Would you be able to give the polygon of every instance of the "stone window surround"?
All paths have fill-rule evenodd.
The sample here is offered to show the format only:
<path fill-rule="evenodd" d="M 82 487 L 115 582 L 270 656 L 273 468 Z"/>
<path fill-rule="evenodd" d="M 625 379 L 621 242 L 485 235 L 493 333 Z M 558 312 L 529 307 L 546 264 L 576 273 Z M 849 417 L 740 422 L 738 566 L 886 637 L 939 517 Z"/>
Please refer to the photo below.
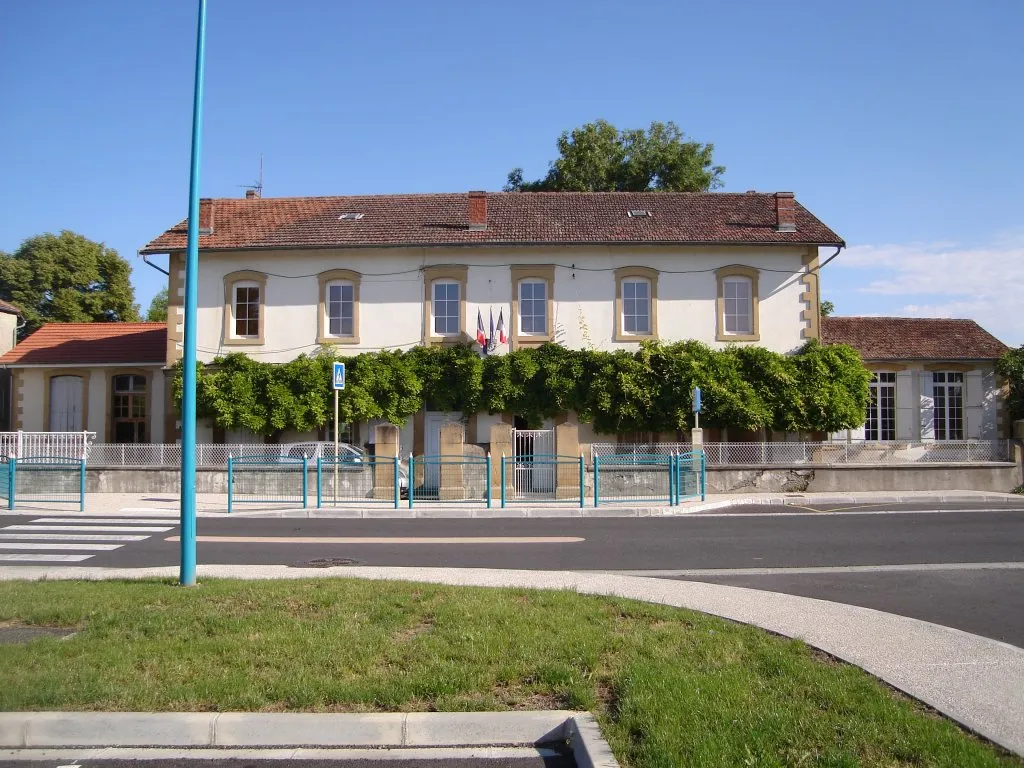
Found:
<path fill-rule="evenodd" d="M 423 271 L 424 279 L 424 313 L 422 342 L 424 346 L 447 344 L 464 343 L 467 339 L 466 323 L 467 309 L 467 287 L 468 265 L 426 266 Z M 439 280 L 447 280 L 458 283 L 460 287 L 459 306 L 459 333 L 453 336 L 438 336 L 433 333 L 433 324 L 432 301 L 433 284 Z"/>
<path fill-rule="evenodd" d="M 267 278 L 264 273 L 251 270 L 240 270 L 224 276 L 225 299 L 224 310 L 224 327 L 222 345 L 227 346 L 262 346 L 265 342 L 266 304 L 266 288 Z M 253 282 L 257 284 L 260 294 L 258 326 L 258 333 L 256 337 L 239 337 L 234 334 L 234 324 L 235 286 L 242 282 Z"/>
<path fill-rule="evenodd" d="M 115 377 L 123 375 L 133 375 L 145 377 L 146 385 L 146 414 L 145 418 L 146 432 L 146 443 L 152 443 L 152 423 L 154 406 L 153 395 L 153 369 L 148 369 L 125 367 L 127 368 L 113 368 L 105 370 L 106 401 L 105 442 L 110 443 L 113 437 L 113 381 Z"/>
<path fill-rule="evenodd" d="M 361 274 L 352 270 L 342 269 L 334 269 L 323 272 L 318 275 L 319 292 L 317 330 L 317 343 L 322 345 L 327 344 L 359 344 L 360 340 L 359 327 L 360 303 L 360 288 Z M 327 289 L 329 284 L 338 281 L 349 282 L 353 287 L 353 332 L 351 336 L 334 336 L 327 333 L 329 326 L 327 319 Z"/>
<path fill-rule="evenodd" d="M 618 342 L 635 342 L 658 339 L 658 292 L 657 288 L 659 274 L 657 270 L 648 267 L 632 266 L 615 269 L 615 323 L 613 341 Z M 644 279 L 650 284 L 650 334 L 625 333 L 623 329 L 623 282 L 630 279 Z"/>
<path fill-rule="evenodd" d="M 536 265 L 517 265 L 511 267 L 512 294 L 511 319 L 512 327 L 509 335 L 510 349 L 513 350 L 524 347 L 537 346 L 554 340 L 554 290 L 555 264 L 538 264 Z M 520 285 L 525 279 L 546 283 L 546 334 L 523 334 L 520 330 L 519 304 L 520 298 Z"/>
<path fill-rule="evenodd" d="M 717 291 L 716 306 L 717 321 L 716 326 L 716 341 L 760 341 L 759 328 L 759 269 L 742 265 L 729 265 L 716 270 Z M 751 283 L 751 334 L 745 334 L 725 333 L 725 303 L 724 290 L 725 278 L 740 277 L 748 278 Z"/>
<path fill-rule="evenodd" d="M 51 380 L 56 377 L 65 376 L 79 377 L 82 381 L 82 429 L 87 431 L 89 423 L 88 418 L 89 394 L 90 386 L 91 370 L 76 368 L 56 368 L 43 370 L 44 387 L 43 396 L 43 415 L 44 431 L 50 432 L 50 406 Z"/>

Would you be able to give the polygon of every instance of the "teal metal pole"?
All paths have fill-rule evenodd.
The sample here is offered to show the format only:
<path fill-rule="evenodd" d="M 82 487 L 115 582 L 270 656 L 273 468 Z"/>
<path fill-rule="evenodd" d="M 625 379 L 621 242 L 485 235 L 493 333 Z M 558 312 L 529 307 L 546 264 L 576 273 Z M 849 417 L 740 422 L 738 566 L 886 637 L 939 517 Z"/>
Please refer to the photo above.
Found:
<path fill-rule="evenodd" d="M 199 196 L 206 19 L 206 0 L 199 0 L 191 149 L 186 267 L 183 354 L 182 431 L 182 459 L 180 515 L 181 519 L 179 583 L 184 586 L 195 586 L 196 579 L 196 386 L 199 207 Z M 231 503 L 229 478 L 229 513 Z"/>
<path fill-rule="evenodd" d="M 594 456 L 594 506 L 596 509 L 599 505 L 599 467 L 600 457 L 596 453 Z"/>
<path fill-rule="evenodd" d="M 500 479 L 501 485 L 501 508 L 506 508 L 506 459 L 503 454 L 501 457 Z"/>
<path fill-rule="evenodd" d="M 303 508 L 308 507 L 308 459 L 306 455 L 303 455 L 302 464 L 302 496 Z"/>
<path fill-rule="evenodd" d="M 317 472 L 316 476 L 317 496 L 317 507 L 318 509 L 322 508 L 322 457 L 317 457 Z"/>
<path fill-rule="evenodd" d="M 491 455 L 488 451 L 486 455 L 486 504 L 487 508 L 492 508 L 492 493 L 491 480 L 492 460 Z"/>
<path fill-rule="evenodd" d="M 701 475 L 700 479 L 701 501 L 706 501 L 706 457 L 703 451 L 700 451 L 700 457 Z"/>
<path fill-rule="evenodd" d="M 675 453 L 673 452 L 669 454 L 669 506 L 676 506 L 675 480 Z"/>
<path fill-rule="evenodd" d="M 410 451 L 409 458 L 409 478 L 408 482 L 409 486 L 408 499 L 408 506 L 411 510 L 414 505 L 415 466 L 413 454 Z"/>
<path fill-rule="evenodd" d="M 393 490 L 394 496 L 393 501 L 395 510 L 399 508 L 400 498 L 399 467 L 399 462 L 397 454 L 392 458 L 393 462 Z"/>
<path fill-rule="evenodd" d="M 79 466 L 80 470 L 80 500 L 79 511 L 84 512 L 85 503 L 86 482 L 85 459 L 79 460 L 80 462 Z"/>
<path fill-rule="evenodd" d="M 227 467 L 228 506 L 228 513 L 232 513 L 233 499 L 233 458 L 229 455 Z"/>
<path fill-rule="evenodd" d="M 579 472 L 580 508 L 584 508 L 585 490 L 585 473 L 584 458 L 582 453 L 579 459 Z"/>
<path fill-rule="evenodd" d="M 15 474 L 16 472 L 17 458 L 9 458 L 8 492 L 8 510 L 15 510 L 15 497 L 16 481 Z"/>

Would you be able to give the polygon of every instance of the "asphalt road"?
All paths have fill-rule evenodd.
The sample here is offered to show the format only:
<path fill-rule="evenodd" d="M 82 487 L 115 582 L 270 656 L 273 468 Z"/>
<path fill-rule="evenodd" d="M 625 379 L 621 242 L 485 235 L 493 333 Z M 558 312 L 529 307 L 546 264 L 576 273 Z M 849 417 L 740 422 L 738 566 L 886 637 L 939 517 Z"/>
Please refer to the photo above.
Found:
<path fill-rule="evenodd" d="M 198 562 L 214 564 L 305 566 L 318 561 L 374 565 L 618 571 L 763 589 L 860 605 L 947 625 L 1024 647 L 1024 506 L 1007 508 L 982 505 L 950 504 L 877 506 L 831 505 L 824 508 L 755 506 L 674 518 L 597 518 L 377 520 L 258 518 L 199 518 Z M 177 528 L 167 524 L 167 530 L 147 534 L 116 549 L 91 552 L 85 565 L 122 568 L 178 564 Z M 0 516 L 0 538 L 12 523 L 33 524 L 28 516 Z"/>
<path fill-rule="evenodd" d="M 433 766 L 448 768 L 572 768 L 575 764 L 571 757 L 558 756 L 525 758 L 451 758 L 442 760 L 399 759 L 389 758 L 377 760 L 371 759 L 334 760 L 292 759 L 287 760 L 250 758 L 244 759 L 196 759 L 185 755 L 177 759 L 148 759 L 142 764 L 147 768 L 423 768 Z M 70 763 L 66 760 L 57 759 L 53 760 L 0 760 L 0 768 L 63 768 Z M 70 762 L 77 768 L 138 768 L 140 760 L 100 760 L 84 759 Z"/>

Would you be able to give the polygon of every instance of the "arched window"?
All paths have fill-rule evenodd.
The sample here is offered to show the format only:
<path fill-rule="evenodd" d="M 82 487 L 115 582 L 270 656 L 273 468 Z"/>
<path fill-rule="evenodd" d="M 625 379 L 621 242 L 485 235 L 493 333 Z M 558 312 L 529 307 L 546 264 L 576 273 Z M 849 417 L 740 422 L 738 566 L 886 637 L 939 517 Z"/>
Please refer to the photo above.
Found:
<path fill-rule="evenodd" d="M 641 267 L 627 267 L 616 270 L 617 293 L 616 298 L 616 329 L 615 340 L 620 342 L 637 341 L 657 338 L 657 292 L 658 272 L 653 269 Z"/>
<path fill-rule="evenodd" d="M 523 265 L 511 267 L 512 287 L 512 309 L 510 343 L 512 350 L 524 346 L 536 346 L 554 340 L 554 265 Z"/>
<path fill-rule="evenodd" d="M 462 338 L 466 328 L 467 300 L 466 294 L 468 267 L 460 265 L 427 267 L 424 270 L 424 334 L 423 341 L 425 345 L 456 341 Z"/>
<path fill-rule="evenodd" d="M 759 341 L 758 300 L 758 270 L 740 265 L 732 265 L 717 270 L 718 293 L 717 302 L 717 341 Z"/>
<path fill-rule="evenodd" d="M 349 270 L 332 270 L 319 275 L 320 288 L 318 328 L 318 343 L 359 344 L 359 300 L 360 274 Z"/>
<path fill-rule="evenodd" d="M 232 273 L 225 277 L 225 324 L 224 345 L 263 345 L 264 339 L 266 296 L 266 276 L 258 272 L 246 270 Z"/>

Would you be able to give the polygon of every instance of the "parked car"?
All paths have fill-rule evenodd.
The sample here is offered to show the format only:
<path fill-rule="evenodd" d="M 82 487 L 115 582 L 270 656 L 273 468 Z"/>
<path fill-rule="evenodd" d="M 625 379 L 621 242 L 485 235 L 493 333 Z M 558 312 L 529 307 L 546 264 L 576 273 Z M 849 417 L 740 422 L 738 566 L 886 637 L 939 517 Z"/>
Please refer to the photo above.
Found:
<path fill-rule="evenodd" d="M 318 459 L 330 459 L 334 454 L 334 442 L 308 442 L 288 443 L 279 445 L 281 457 L 300 458 L 304 456 L 313 463 Z M 346 470 L 346 464 L 356 465 L 373 460 L 366 452 L 357 446 L 347 443 L 338 443 L 338 456 L 341 460 L 339 467 L 342 471 Z M 400 462 L 398 472 L 399 478 L 400 498 L 408 498 L 408 468 Z M 347 469 L 355 469 L 354 466 Z"/>

